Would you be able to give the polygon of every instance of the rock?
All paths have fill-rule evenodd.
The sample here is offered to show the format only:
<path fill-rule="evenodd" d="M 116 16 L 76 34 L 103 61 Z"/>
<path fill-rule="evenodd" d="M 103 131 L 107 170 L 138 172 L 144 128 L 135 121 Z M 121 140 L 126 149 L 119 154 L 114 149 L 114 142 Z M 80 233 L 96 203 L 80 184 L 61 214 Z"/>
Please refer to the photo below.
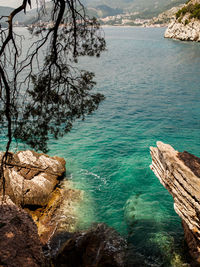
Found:
<path fill-rule="evenodd" d="M 48 201 L 47 205 L 42 208 L 39 208 L 33 211 L 26 209 L 28 213 L 30 213 L 38 228 L 38 232 L 40 239 L 43 244 L 47 244 L 49 240 L 53 235 L 55 236 L 61 233 L 66 232 L 70 233 L 75 231 L 78 219 L 77 216 L 76 208 L 82 199 L 83 197 L 83 192 L 77 189 L 73 189 L 70 182 L 66 180 L 60 186 L 60 187 L 55 189 L 51 194 Z"/>
<path fill-rule="evenodd" d="M 191 13 L 189 12 L 185 12 L 187 13 L 181 14 L 177 18 L 175 17 L 169 25 L 165 33 L 165 37 L 168 38 L 178 39 L 184 41 L 194 41 L 199 42 L 200 40 L 200 20 L 197 18 L 191 18 Z M 200 0 L 191 0 L 185 4 L 184 8 L 189 10 L 188 6 L 198 4 L 200 4 Z"/>
<path fill-rule="evenodd" d="M 5 196 L 3 204 L 1 198 L 0 209 L 0 266 L 13 267 L 25 267 L 29 266 L 32 267 L 39 267 L 44 266 L 44 256 L 42 251 L 42 247 L 37 233 L 37 228 L 30 216 L 25 212 L 19 208 L 12 202 L 8 196 Z"/>
<path fill-rule="evenodd" d="M 50 157 L 44 154 L 37 153 L 33 151 L 21 151 L 15 154 L 11 153 L 9 155 L 9 159 L 7 165 L 5 169 L 5 185 L 6 193 L 11 199 L 15 203 L 20 206 L 33 205 L 38 205 L 43 206 L 47 204 L 50 195 L 59 181 L 59 178 L 64 174 L 65 170 L 65 160 L 61 158 L 57 157 Z M 1 192 L 2 195 L 2 184 L 0 184 Z"/>
<path fill-rule="evenodd" d="M 198 20 L 192 19 L 186 26 L 184 21 L 180 22 L 176 21 L 178 20 L 173 20 L 169 25 L 165 33 L 165 38 L 180 39 L 178 40 L 187 41 L 193 41 L 200 42 L 200 21 Z"/>
<path fill-rule="evenodd" d="M 152 158 L 152 163 L 151 168 L 160 181 L 162 185 L 166 188 L 173 197 L 174 201 L 174 208 L 177 214 L 181 217 L 185 235 L 185 238 L 189 248 L 189 252 L 196 261 L 200 263 L 200 159 L 186 152 L 181 153 L 175 150 L 169 145 L 161 142 L 157 142 L 157 147 L 155 148 L 151 147 L 150 149 Z"/>
<path fill-rule="evenodd" d="M 113 229 L 109 227 L 102 223 L 97 225 L 91 229 L 85 232 L 80 232 L 76 233 L 66 242 L 63 245 L 54 261 L 54 265 L 57 266 L 75 267 L 76 266 L 101 267 L 112 266 L 119 267 L 124 266 L 125 255 L 126 245 L 126 241 Z"/>
<path fill-rule="evenodd" d="M 21 151 L 15 154 L 9 152 L 9 156 L 6 168 L 4 169 L 5 181 L 5 192 L 16 205 L 25 209 L 32 217 L 37 226 L 38 234 L 43 245 L 47 244 L 49 240 L 53 235 L 57 235 L 61 232 L 75 232 L 78 220 L 78 215 L 76 209 L 83 197 L 83 192 L 72 187 L 72 183 L 66 180 L 60 181 L 65 171 L 65 161 L 63 158 L 55 157 L 50 157 L 47 155 L 29 151 Z M 0 193 L 3 194 L 2 185 L 2 181 L 1 183 L 1 189 Z M 0 161 L 3 154 L 1 152 L 0 157 Z"/>

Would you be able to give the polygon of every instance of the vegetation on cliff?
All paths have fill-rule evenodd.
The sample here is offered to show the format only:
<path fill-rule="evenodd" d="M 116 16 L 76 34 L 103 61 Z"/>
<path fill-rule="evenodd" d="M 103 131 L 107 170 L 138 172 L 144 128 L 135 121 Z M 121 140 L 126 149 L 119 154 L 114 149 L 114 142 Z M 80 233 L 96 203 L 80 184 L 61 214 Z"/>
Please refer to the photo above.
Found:
<path fill-rule="evenodd" d="M 200 4 L 198 3 L 192 4 L 194 3 L 189 3 L 189 4 L 185 6 L 176 13 L 176 19 L 180 18 L 180 19 L 188 13 L 189 13 L 189 19 L 196 18 L 196 19 L 200 19 Z"/>

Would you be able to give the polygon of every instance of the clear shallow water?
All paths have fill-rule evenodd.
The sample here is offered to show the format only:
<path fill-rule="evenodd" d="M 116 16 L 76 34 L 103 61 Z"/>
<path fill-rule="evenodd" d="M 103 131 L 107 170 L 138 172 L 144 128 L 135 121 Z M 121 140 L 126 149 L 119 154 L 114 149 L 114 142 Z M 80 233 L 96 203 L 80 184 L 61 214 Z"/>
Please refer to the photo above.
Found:
<path fill-rule="evenodd" d="M 100 92 L 105 94 L 106 99 L 95 113 L 82 121 L 75 123 L 73 130 L 63 138 L 56 140 L 50 140 L 49 145 L 50 150 L 49 154 L 63 156 L 66 160 L 68 178 L 74 180 L 76 187 L 86 190 L 87 200 L 85 205 L 80 212 L 82 216 L 80 227 L 84 228 L 93 222 L 104 222 L 113 227 L 126 237 L 132 245 L 132 250 L 144 263 L 140 266 L 179 266 L 178 262 L 172 263 L 180 257 L 173 253 L 178 252 L 183 240 L 183 233 L 180 220 L 173 210 L 173 200 L 149 168 L 151 161 L 149 146 L 155 146 L 157 139 L 170 144 L 180 151 L 186 150 L 200 157 L 200 109 L 199 105 L 200 95 L 199 85 L 200 81 L 200 45 L 195 43 L 187 43 L 163 39 L 164 29 L 122 28 L 105 28 L 108 51 L 104 53 L 100 59 L 84 58 L 80 60 L 81 68 L 95 71 L 97 84 L 96 89 Z"/>

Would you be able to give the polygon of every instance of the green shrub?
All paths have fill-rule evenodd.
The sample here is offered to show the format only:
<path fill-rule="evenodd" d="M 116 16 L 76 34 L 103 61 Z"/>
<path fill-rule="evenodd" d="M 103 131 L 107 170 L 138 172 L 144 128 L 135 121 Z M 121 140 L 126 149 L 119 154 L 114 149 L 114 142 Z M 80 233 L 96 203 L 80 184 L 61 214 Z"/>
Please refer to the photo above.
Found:
<path fill-rule="evenodd" d="M 180 17 L 178 20 L 178 23 L 181 23 L 182 21 L 182 19 Z"/>
<path fill-rule="evenodd" d="M 187 24 L 189 24 L 189 20 L 186 19 L 184 23 L 186 27 Z"/>

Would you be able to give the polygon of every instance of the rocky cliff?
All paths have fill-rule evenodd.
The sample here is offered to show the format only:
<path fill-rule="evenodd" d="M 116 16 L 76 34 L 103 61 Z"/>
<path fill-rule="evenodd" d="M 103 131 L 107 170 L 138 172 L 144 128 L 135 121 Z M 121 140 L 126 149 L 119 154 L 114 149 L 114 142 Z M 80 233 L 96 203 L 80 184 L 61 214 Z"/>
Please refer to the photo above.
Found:
<path fill-rule="evenodd" d="M 169 25 L 165 33 L 165 38 L 170 38 L 177 39 L 185 41 L 194 41 L 199 42 L 200 40 L 200 0 L 192 0 L 186 3 L 176 14 Z"/>
<path fill-rule="evenodd" d="M 187 152 L 182 153 L 175 150 L 169 145 L 165 144 L 161 142 L 157 142 L 157 148 L 152 147 L 150 148 L 152 159 L 152 163 L 151 168 L 160 181 L 162 185 L 166 188 L 173 197 L 174 201 L 174 208 L 177 214 L 181 217 L 185 235 L 185 238 L 189 248 L 190 253 L 196 261 L 200 263 L 200 159 L 193 155 Z"/>

